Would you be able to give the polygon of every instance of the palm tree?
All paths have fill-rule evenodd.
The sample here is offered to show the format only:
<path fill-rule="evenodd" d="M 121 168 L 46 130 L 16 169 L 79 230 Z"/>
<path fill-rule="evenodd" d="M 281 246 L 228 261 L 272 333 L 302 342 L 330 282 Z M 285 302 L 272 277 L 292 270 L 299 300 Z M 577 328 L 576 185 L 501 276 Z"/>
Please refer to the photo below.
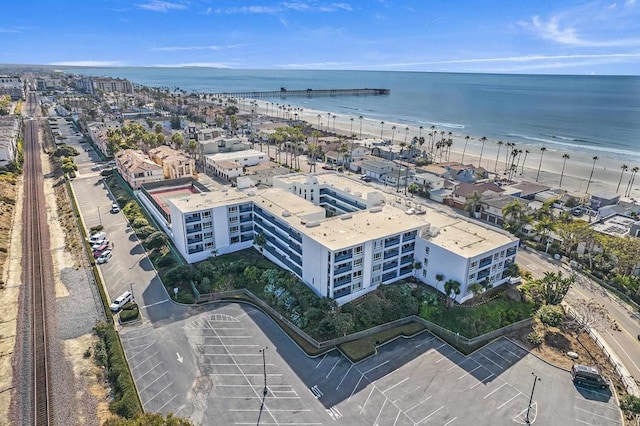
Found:
<path fill-rule="evenodd" d="M 418 137 L 419 139 L 423 136 L 421 136 L 423 128 L 423 126 L 419 126 L 419 135 Z"/>
<path fill-rule="evenodd" d="M 521 169 L 521 173 L 520 174 L 522 175 L 524 171 L 525 163 L 528 155 L 530 151 L 529 150 L 525 150 L 525 154 L 522 165 Z"/>
<path fill-rule="evenodd" d="M 541 153 L 539 165 L 536 178 L 536 182 L 538 182 L 541 166 L 543 159 L 544 154 L 547 149 L 546 147 L 541 147 L 540 149 Z"/>
<path fill-rule="evenodd" d="M 505 153 L 505 170 L 509 170 L 508 163 L 508 159 L 510 151 L 511 152 L 510 148 L 515 146 L 515 143 L 509 142 L 507 144 L 506 142 L 507 149 Z"/>
<path fill-rule="evenodd" d="M 469 212 L 469 217 L 475 217 L 475 214 L 480 212 L 482 208 L 482 204 L 483 194 L 475 190 L 471 194 L 467 195 L 465 200 L 464 209 Z"/>
<path fill-rule="evenodd" d="M 444 289 L 447 296 L 447 306 L 450 307 L 454 304 L 456 296 L 460 294 L 461 290 L 460 289 L 461 284 L 457 281 L 450 279 L 444 284 Z"/>
<path fill-rule="evenodd" d="M 592 156 L 593 163 L 588 182 L 585 192 L 586 193 L 588 193 L 589 188 L 594 171 L 596 162 L 599 158 L 600 157 L 595 156 L 593 158 Z"/>
<path fill-rule="evenodd" d="M 563 165 L 560 178 L 559 187 L 562 187 L 562 182 L 565 168 L 567 159 L 571 158 L 570 157 L 569 154 L 564 153 L 562 157 L 563 159 Z"/>
<path fill-rule="evenodd" d="M 309 169 L 309 173 L 311 173 L 312 169 L 315 165 L 315 160 L 318 150 L 318 145 L 315 143 L 311 143 L 308 147 L 308 151 L 310 158 L 309 164 L 310 168 Z"/>
<path fill-rule="evenodd" d="M 359 117 L 360 124 L 359 139 L 362 139 L 362 123 L 363 117 L 361 114 Z"/>
<path fill-rule="evenodd" d="M 385 122 L 383 121 L 380 122 L 381 128 L 380 138 L 382 141 L 383 137 L 383 133 L 384 127 Z"/>
<path fill-rule="evenodd" d="M 481 150 L 479 158 L 479 168 L 481 168 L 481 163 L 483 152 L 484 146 L 486 142 L 486 136 L 485 138 L 484 136 L 480 138 L 480 140 L 482 143 Z"/>
<path fill-rule="evenodd" d="M 462 164 L 464 164 L 464 158 L 468 142 L 470 137 L 468 136 L 469 135 L 465 136 L 465 144 L 463 150 L 461 161 Z"/>
<path fill-rule="evenodd" d="M 339 151 L 342 155 L 343 160 L 342 163 L 342 167 L 343 173 L 345 168 L 347 158 L 347 154 L 349 150 L 348 146 L 346 142 L 342 141 L 339 146 Z"/>
<path fill-rule="evenodd" d="M 627 189 L 625 192 L 625 196 L 628 197 L 630 196 L 632 187 L 635 181 L 635 177 L 637 173 L 640 169 L 638 166 L 635 166 L 631 169 L 632 173 L 628 182 Z"/>
<path fill-rule="evenodd" d="M 405 136 L 404 141 L 406 144 L 408 135 L 410 129 L 408 128 L 410 127 L 405 127 Z"/>
<path fill-rule="evenodd" d="M 518 150 L 514 148 L 511 152 L 511 156 L 512 158 L 511 163 L 509 167 L 509 180 L 512 180 L 513 174 L 516 169 L 517 171 L 516 160 L 516 159 L 518 155 Z"/>
<path fill-rule="evenodd" d="M 621 167 L 622 170 L 621 173 L 618 185 L 617 186 L 616 193 L 618 192 L 619 188 L 620 187 L 624 172 L 628 169 L 628 166 L 625 164 L 624 163 Z"/>
<path fill-rule="evenodd" d="M 392 136 L 391 143 L 393 146 L 394 140 L 394 139 L 396 127 L 394 124 L 392 127 Z"/>
<path fill-rule="evenodd" d="M 497 164 L 499 157 L 500 152 L 502 145 L 504 145 L 505 144 L 501 141 L 498 141 L 497 143 L 498 149 L 494 166 L 494 172 L 497 172 Z"/>
<path fill-rule="evenodd" d="M 520 231 L 521 228 L 529 219 L 526 213 L 525 207 L 516 199 L 505 206 L 502 210 L 502 215 L 505 221 L 506 226 L 504 227 L 513 232 L 516 236 Z"/>

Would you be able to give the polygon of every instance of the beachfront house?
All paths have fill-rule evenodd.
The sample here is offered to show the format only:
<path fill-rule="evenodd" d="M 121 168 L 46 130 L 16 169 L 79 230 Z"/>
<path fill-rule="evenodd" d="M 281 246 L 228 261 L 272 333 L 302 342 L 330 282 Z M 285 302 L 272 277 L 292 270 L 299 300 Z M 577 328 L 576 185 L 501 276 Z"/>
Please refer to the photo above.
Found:
<path fill-rule="evenodd" d="M 162 166 L 155 163 L 140 150 L 125 149 L 117 152 L 115 155 L 116 168 L 123 178 L 130 186 L 134 190 L 139 189 L 142 184 L 160 181 L 164 179 Z"/>

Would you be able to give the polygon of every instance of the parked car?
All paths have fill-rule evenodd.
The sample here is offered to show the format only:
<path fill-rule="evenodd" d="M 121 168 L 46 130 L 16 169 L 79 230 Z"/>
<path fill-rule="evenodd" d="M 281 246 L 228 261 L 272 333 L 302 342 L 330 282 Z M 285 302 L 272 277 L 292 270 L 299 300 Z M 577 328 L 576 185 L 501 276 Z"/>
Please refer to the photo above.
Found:
<path fill-rule="evenodd" d="M 98 258 L 101 254 L 109 249 L 109 246 L 106 244 L 104 244 L 94 249 L 93 250 L 93 254 L 94 258 Z"/>
<path fill-rule="evenodd" d="M 599 370 L 595 367 L 577 364 L 573 364 L 571 371 L 572 379 L 577 384 L 594 387 L 597 387 L 603 389 L 609 388 L 610 383 L 608 379 L 601 374 Z"/>
<path fill-rule="evenodd" d="M 331 165 L 325 165 L 321 167 L 323 168 L 321 169 L 328 170 L 334 170 L 334 167 Z"/>
<path fill-rule="evenodd" d="M 92 244 L 92 251 L 95 251 L 99 249 L 103 246 L 108 244 L 109 242 L 107 238 L 103 238 L 105 239 L 95 242 L 95 244 Z"/>
<path fill-rule="evenodd" d="M 111 213 L 116 213 L 120 212 L 120 209 L 118 204 L 117 203 L 113 203 L 110 210 Z"/>
<path fill-rule="evenodd" d="M 110 250 L 106 250 L 99 255 L 96 260 L 98 264 L 102 264 L 106 263 L 111 259 L 112 255 L 112 251 Z"/>
<path fill-rule="evenodd" d="M 365 182 L 371 182 L 372 178 L 366 175 L 362 176 L 361 175 L 360 179 Z"/>
<path fill-rule="evenodd" d="M 115 313 L 116 313 L 121 310 L 123 306 L 127 303 L 132 301 L 133 300 L 131 291 L 125 291 L 112 302 L 110 306 L 110 310 Z"/>
<path fill-rule="evenodd" d="M 107 234 L 104 232 L 97 232 L 99 233 L 92 234 L 89 238 L 88 240 L 90 244 L 94 244 L 107 238 Z"/>

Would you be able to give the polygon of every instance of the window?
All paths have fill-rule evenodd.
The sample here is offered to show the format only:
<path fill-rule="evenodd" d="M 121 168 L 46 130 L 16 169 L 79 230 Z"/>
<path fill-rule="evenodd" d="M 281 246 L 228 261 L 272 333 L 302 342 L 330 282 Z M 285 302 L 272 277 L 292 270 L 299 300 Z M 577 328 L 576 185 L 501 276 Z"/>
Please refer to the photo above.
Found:
<path fill-rule="evenodd" d="M 427 274 L 427 273 L 426 269 L 423 269 L 422 274 L 423 278 L 426 278 Z"/>
<path fill-rule="evenodd" d="M 213 233 L 211 232 L 206 232 L 203 234 L 203 238 L 205 239 L 209 239 L 213 237 Z"/>
<path fill-rule="evenodd" d="M 478 262 L 476 261 L 475 261 L 471 263 L 470 268 L 471 269 L 475 269 L 477 266 Z"/>
<path fill-rule="evenodd" d="M 423 261 L 423 268 L 426 269 L 427 269 L 429 261 L 428 258 L 424 258 Z"/>
<path fill-rule="evenodd" d="M 213 248 L 213 244 L 212 242 L 208 242 L 206 243 L 205 244 L 205 249 L 211 249 Z"/>
<path fill-rule="evenodd" d="M 495 253 L 493 257 L 494 260 L 498 260 L 499 256 L 499 253 Z"/>
<path fill-rule="evenodd" d="M 382 266 L 381 264 L 377 264 L 372 266 L 374 267 L 372 268 L 374 272 L 377 271 L 381 270 Z"/>
<path fill-rule="evenodd" d="M 504 258 L 505 254 L 505 251 L 502 251 L 500 254 L 500 258 Z"/>
<path fill-rule="evenodd" d="M 380 260 L 382 257 L 382 253 L 380 252 L 376 252 L 378 253 L 374 253 L 373 260 L 376 261 Z"/>
<path fill-rule="evenodd" d="M 428 247 L 429 246 L 425 247 L 425 254 L 428 255 L 429 255 L 430 248 Z"/>
<path fill-rule="evenodd" d="M 354 267 L 358 267 L 362 265 L 363 259 L 361 258 L 357 258 L 359 259 L 355 259 L 354 263 Z"/>
<path fill-rule="evenodd" d="M 470 274 L 468 278 L 469 281 L 473 280 L 475 276 L 475 273 L 471 274 Z"/>
<path fill-rule="evenodd" d="M 239 231 L 239 227 L 238 226 L 234 226 L 230 228 L 230 233 L 237 233 Z"/>
<path fill-rule="evenodd" d="M 360 269 L 359 271 L 355 271 L 353 274 L 353 279 L 358 278 L 362 276 L 362 272 Z"/>
<path fill-rule="evenodd" d="M 240 240 L 238 236 L 233 236 L 235 237 L 232 237 L 230 241 L 232 243 L 230 244 L 238 243 Z"/>
<path fill-rule="evenodd" d="M 232 206 L 230 207 L 229 207 L 228 211 L 230 212 L 228 213 L 234 214 L 232 213 L 237 213 L 238 209 L 237 206 Z"/>
<path fill-rule="evenodd" d="M 206 211 L 202 212 L 202 218 L 210 218 L 211 216 L 211 211 Z"/>
<path fill-rule="evenodd" d="M 211 228 L 212 226 L 212 222 L 205 222 L 202 224 L 203 228 Z"/>
<path fill-rule="evenodd" d="M 363 248 L 362 246 L 359 246 L 355 247 L 354 253 L 357 255 L 362 253 L 363 252 Z"/>
<path fill-rule="evenodd" d="M 377 284 L 375 283 L 380 283 L 381 281 L 381 275 L 375 275 L 372 279 L 372 283 Z"/>

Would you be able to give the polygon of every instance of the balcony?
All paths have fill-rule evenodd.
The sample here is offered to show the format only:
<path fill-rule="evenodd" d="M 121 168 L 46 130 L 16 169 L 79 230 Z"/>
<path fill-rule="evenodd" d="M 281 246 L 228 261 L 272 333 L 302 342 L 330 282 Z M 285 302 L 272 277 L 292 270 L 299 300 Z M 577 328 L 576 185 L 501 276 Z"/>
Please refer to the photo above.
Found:
<path fill-rule="evenodd" d="M 244 223 L 252 221 L 252 215 L 250 214 L 246 214 L 248 215 L 241 215 L 240 218 L 240 223 Z"/>
<path fill-rule="evenodd" d="M 491 271 L 490 267 L 485 269 L 477 273 L 477 280 L 479 280 L 483 279 L 489 275 Z"/>
<path fill-rule="evenodd" d="M 413 262 L 413 256 L 409 255 L 410 256 L 404 256 L 401 258 L 400 265 L 412 264 Z"/>
<path fill-rule="evenodd" d="M 199 232 L 202 232 L 202 227 L 200 226 L 196 226 L 194 227 L 187 227 L 186 230 L 186 234 L 188 235 Z"/>
<path fill-rule="evenodd" d="M 383 271 L 388 271 L 388 270 L 396 268 L 398 265 L 398 264 L 397 260 L 394 261 L 385 263 L 384 265 L 383 263 Z"/>
<path fill-rule="evenodd" d="M 190 247 L 188 251 L 188 254 L 192 254 L 197 253 L 204 251 L 203 244 L 202 246 L 201 244 L 194 247 Z"/>
<path fill-rule="evenodd" d="M 253 230 L 253 226 L 251 225 L 244 225 L 240 227 L 240 229 L 241 233 L 246 232 L 254 231 Z"/>
<path fill-rule="evenodd" d="M 415 240 L 417 232 L 412 232 L 411 235 L 404 235 L 403 237 L 403 241 L 408 242 L 406 241 L 411 241 Z"/>
<path fill-rule="evenodd" d="M 251 234 L 245 234 L 241 235 L 241 242 L 252 241 L 254 238 L 253 233 Z"/>
<path fill-rule="evenodd" d="M 412 265 L 407 265 L 409 266 L 401 267 L 399 275 L 401 276 L 406 275 L 412 273 L 413 269 Z"/>
<path fill-rule="evenodd" d="M 351 275 L 348 275 L 335 280 L 334 279 L 334 283 L 333 288 L 336 289 L 339 287 L 346 285 L 351 283 L 352 281 Z"/>
<path fill-rule="evenodd" d="M 346 296 L 350 294 L 351 294 L 351 286 L 347 286 L 349 287 L 345 287 L 337 291 L 334 291 L 333 295 L 334 299 L 335 299 Z"/>
<path fill-rule="evenodd" d="M 491 258 L 489 259 L 483 259 L 479 264 L 479 269 L 481 269 L 491 264 L 492 263 L 492 259 Z"/>
<path fill-rule="evenodd" d="M 352 259 L 353 256 L 352 253 L 346 253 L 335 257 L 334 261 L 336 262 L 340 262 L 340 261 Z"/>
<path fill-rule="evenodd" d="M 413 243 L 409 244 L 407 244 L 402 246 L 402 252 L 403 254 L 411 252 L 415 250 L 415 244 Z"/>
<path fill-rule="evenodd" d="M 351 264 L 347 264 L 349 265 L 340 268 L 336 268 L 334 271 L 334 276 L 337 276 L 341 274 L 349 272 L 353 269 Z"/>
<path fill-rule="evenodd" d="M 357 210 L 362 210 L 366 209 L 366 205 L 364 203 L 354 200 L 342 195 L 335 192 L 335 191 L 326 188 L 320 189 L 320 196 L 330 197 L 343 203 Z"/>
<path fill-rule="evenodd" d="M 245 213 L 253 211 L 251 205 L 248 206 L 242 206 L 239 208 L 239 212 L 241 213 Z"/>
<path fill-rule="evenodd" d="M 384 256 L 383 257 L 385 260 L 390 258 L 398 256 L 399 252 L 399 249 L 395 248 L 397 249 L 388 250 L 384 252 Z"/>
<path fill-rule="evenodd" d="M 517 247 L 512 247 L 506 251 L 506 256 L 509 257 L 515 255 L 517 251 Z"/>
<path fill-rule="evenodd" d="M 385 240 L 384 247 L 387 248 L 396 245 L 400 243 L 400 237 L 398 236 L 396 237 Z"/>
<path fill-rule="evenodd" d="M 326 197 L 320 197 L 320 205 L 327 204 L 328 204 L 339 210 L 343 212 L 348 213 L 357 211 L 353 209 L 339 204 L 334 200 Z"/>
<path fill-rule="evenodd" d="M 382 282 L 385 282 L 393 279 L 397 277 L 397 271 L 392 271 L 382 275 Z"/>
<path fill-rule="evenodd" d="M 200 243 L 204 240 L 203 239 L 201 235 L 199 237 L 193 238 L 188 238 L 187 240 L 187 244 L 191 244 Z"/>
<path fill-rule="evenodd" d="M 196 215 L 191 215 L 185 216 L 185 223 L 191 223 L 196 222 L 201 220 L 201 218 L 200 214 L 194 214 Z"/>

